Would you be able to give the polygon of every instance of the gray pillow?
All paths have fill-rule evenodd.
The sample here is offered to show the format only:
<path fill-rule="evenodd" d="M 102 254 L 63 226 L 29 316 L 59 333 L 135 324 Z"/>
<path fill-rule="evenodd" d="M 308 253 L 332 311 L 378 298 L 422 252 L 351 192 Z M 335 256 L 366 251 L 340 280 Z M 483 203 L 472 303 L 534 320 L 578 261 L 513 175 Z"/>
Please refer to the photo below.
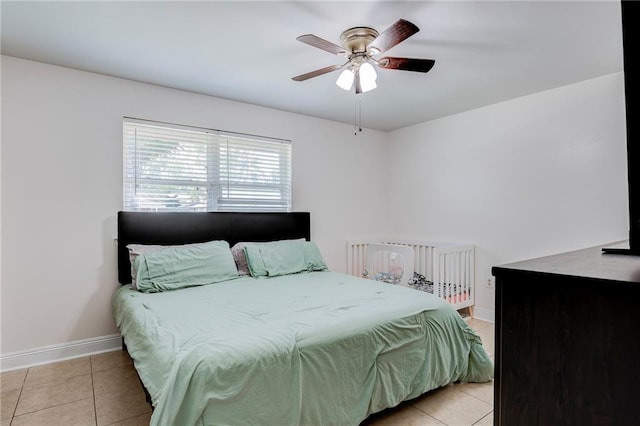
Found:
<path fill-rule="evenodd" d="M 231 249 L 232 254 L 238 270 L 239 275 L 244 276 L 251 275 L 247 262 L 246 256 L 244 250 L 245 245 L 250 244 L 256 244 L 249 242 L 237 242 Z"/>

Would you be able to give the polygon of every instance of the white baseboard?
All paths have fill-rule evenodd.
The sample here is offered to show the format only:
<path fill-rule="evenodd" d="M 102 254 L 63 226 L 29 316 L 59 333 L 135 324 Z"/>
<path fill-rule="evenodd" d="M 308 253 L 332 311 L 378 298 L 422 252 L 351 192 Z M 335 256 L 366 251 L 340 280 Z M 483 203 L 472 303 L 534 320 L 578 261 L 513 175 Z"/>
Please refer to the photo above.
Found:
<path fill-rule="evenodd" d="M 495 323 L 495 311 L 490 309 L 483 308 L 477 307 L 479 306 L 474 306 L 473 313 L 474 318 L 490 322 Z"/>
<path fill-rule="evenodd" d="M 3 354 L 0 357 L 0 372 L 8 371 L 61 361 L 95 354 L 117 350 L 122 348 L 122 342 L 120 334 L 104 336 L 36 348 L 29 350 Z"/>

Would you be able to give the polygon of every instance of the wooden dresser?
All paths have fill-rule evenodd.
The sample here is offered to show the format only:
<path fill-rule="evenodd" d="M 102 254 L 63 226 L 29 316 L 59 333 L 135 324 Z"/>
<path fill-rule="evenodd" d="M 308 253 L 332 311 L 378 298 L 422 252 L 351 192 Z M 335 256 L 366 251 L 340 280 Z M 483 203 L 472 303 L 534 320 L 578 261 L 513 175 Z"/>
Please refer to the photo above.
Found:
<path fill-rule="evenodd" d="M 495 267 L 491 270 L 496 278 L 495 397 L 494 424 L 510 426 L 533 425 L 640 425 L 640 257 L 602 254 L 601 247 L 597 247 Z"/>

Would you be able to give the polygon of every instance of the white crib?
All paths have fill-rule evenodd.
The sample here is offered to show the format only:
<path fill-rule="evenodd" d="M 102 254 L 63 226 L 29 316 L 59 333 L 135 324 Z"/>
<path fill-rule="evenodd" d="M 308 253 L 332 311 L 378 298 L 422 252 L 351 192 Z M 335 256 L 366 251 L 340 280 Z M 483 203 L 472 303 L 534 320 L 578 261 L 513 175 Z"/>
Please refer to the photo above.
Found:
<path fill-rule="evenodd" d="M 425 276 L 427 280 L 433 282 L 433 294 L 446 300 L 457 310 L 468 308 L 470 316 L 473 316 L 473 310 L 475 291 L 475 246 L 445 243 L 436 243 L 427 241 L 398 239 L 361 239 L 348 241 L 347 273 L 356 276 L 362 276 L 365 266 L 367 245 L 376 243 L 406 245 L 412 247 L 415 253 L 414 262 L 414 271 Z"/>

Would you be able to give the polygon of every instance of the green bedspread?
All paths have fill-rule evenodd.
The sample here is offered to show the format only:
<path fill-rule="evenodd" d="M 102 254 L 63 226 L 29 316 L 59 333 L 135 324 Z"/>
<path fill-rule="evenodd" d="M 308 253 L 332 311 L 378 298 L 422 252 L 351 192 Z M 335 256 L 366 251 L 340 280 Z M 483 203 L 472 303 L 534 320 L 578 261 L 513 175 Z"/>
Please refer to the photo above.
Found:
<path fill-rule="evenodd" d="M 412 289 L 331 272 L 312 272 L 265 279 L 242 278 L 204 286 L 151 294 L 140 293 L 127 286 L 120 288 L 113 296 L 114 316 L 140 377 L 151 396 L 154 407 L 151 425 L 357 425 L 370 414 L 456 381 L 484 382 L 493 379 L 493 366 L 482 346 L 480 339 L 446 302 L 430 294 Z"/>

